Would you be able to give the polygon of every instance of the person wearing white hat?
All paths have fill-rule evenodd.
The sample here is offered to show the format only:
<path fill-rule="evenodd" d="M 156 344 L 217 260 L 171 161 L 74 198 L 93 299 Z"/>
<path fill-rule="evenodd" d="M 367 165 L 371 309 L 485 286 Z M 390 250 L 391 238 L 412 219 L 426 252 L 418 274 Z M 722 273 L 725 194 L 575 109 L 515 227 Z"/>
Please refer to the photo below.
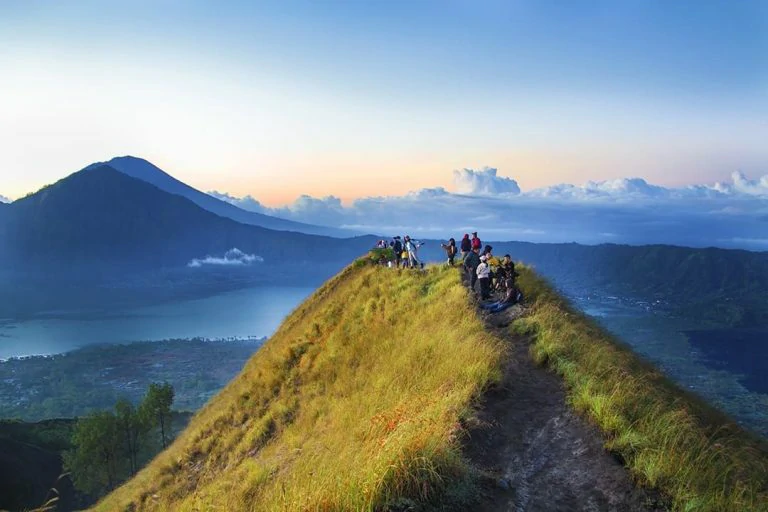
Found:
<path fill-rule="evenodd" d="M 476 272 L 480 288 L 480 299 L 485 300 L 490 298 L 490 266 L 488 262 L 488 258 L 484 255 L 480 257 L 480 263 L 477 268 Z"/>

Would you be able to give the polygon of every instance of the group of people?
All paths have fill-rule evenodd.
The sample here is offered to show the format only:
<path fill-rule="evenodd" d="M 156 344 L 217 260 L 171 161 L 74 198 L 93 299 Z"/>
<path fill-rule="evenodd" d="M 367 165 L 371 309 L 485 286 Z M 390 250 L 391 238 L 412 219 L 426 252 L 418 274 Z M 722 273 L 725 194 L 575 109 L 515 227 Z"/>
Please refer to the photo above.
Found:
<path fill-rule="evenodd" d="M 401 236 L 394 236 L 389 243 L 385 240 L 379 240 L 375 248 L 382 249 L 391 248 L 394 254 L 393 259 L 387 262 L 390 266 L 393 265 L 397 268 L 403 267 L 404 268 L 424 268 L 424 263 L 418 258 L 418 250 L 424 243 L 420 241 L 414 240 L 407 234 L 401 240 Z"/>
<path fill-rule="evenodd" d="M 492 245 L 483 245 L 476 231 L 464 235 L 458 246 L 454 238 L 450 238 L 447 243 L 440 244 L 446 253 L 448 265 L 454 266 L 459 255 L 461 259 L 460 264 L 466 275 L 468 284 L 471 290 L 478 291 L 482 308 L 494 312 L 501 311 L 520 301 L 522 297 L 516 285 L 516 273 L 514 263 L 509 254 L 505 254 L 501 260 L 494 258 Z M 423 268 L 424 264 L 418 257 L 418 250 L 423 244 L 407 235 L 402 238 L 396 235 L 390 242 L 380 240 L 376 247 L 380 249 L 392 248 L 395 260 L 386 262 L 390 266 L 409 268 Z M 490 302 L 493 292 L 497 292 L 498 300 Z"/>
<path fill-rule="evenodd" d="M 462 265 L 467 277 L 468 286 L 474 291 L 479 286 L 479 297 L 481 301 L 488 301 L 492 296 L 492 291 L 499 291 L 500 297 L 497 301 L 481 304 L 481 308 L 496 312 L 501 311 L 521 300 L 521 294 L 516 285 L 517 274 L 514 264 L 509 254 L 505 254 L 500 261 L 493 256 L 493 246 L 485 244 L 484 246 L 477 233 L 473 231 L 471 239 L 469 234 L 465 234 L 461 242 L 460 248 L 462 257 Z M 452 251 L 447 248 L 451 246 L 452 239 L 444 246 L 448 255 L 448 263 L 453 265 Z"/>

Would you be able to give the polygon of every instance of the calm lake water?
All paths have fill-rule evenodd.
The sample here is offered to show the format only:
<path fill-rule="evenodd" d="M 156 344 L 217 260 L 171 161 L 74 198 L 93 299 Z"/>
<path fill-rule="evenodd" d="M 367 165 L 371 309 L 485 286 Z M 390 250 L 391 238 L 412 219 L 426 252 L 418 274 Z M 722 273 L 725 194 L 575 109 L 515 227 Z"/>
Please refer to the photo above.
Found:
<path fill-rule="evenodd" d="M 213 338 L 268 336 L 274 332 L 285 317 L 309 295 L 315 288 L 297 287 L 258 287 L 227 292 L 204 298 L 175 301 L 151 306 L 102 311 L 86 311 L 60 312 L 49 317 L 20 321 L 0 318 L 0 359 L 23 356 L 55 354 L 94 344 L 200 337 Z"/>

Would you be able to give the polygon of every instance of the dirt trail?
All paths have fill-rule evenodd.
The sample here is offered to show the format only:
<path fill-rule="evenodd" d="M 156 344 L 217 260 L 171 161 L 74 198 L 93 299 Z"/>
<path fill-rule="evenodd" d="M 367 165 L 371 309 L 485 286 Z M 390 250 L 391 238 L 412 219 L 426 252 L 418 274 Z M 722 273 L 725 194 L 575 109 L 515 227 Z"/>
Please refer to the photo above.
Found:
<path fill-rule="evenodd" d="M 488 330 L 509 343 L 509 356 L 501 384 L 486 393 L 478 413 L 479 424 L 470 427 L 465 452 L 476 467 L 487 473 L 482 500 L 475 509 L 482 512 L 515 511 L 635 511 L 663 510 L 656 495 L 634 486 L 627 470 L 603 448 L 603 440 L 599 431 L 577 415 L 567 406 L 563 383 L 559 376 L 535 364 L 529 354 L 530 338 L 512 335 L 508 327 L 513 319 L 523 313 L 520 307 L 516 306 L 504 312 L 492 315 L 484 314 Z"/>

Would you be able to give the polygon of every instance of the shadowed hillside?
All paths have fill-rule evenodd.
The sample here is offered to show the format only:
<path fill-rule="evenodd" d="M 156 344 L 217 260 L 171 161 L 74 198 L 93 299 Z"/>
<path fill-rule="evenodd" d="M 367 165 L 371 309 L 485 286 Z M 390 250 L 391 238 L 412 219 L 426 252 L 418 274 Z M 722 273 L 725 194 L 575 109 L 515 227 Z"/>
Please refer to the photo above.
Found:
<path fill-rule="evenodd" d="M 193 258 L 204 258 L 208 255 L 221 256 L 233 247 L 263 257 L 266 262 L 275 262 L 288 257 L 293 263 L 338 261 L 347 249 L 355 255 L 368 247 L 372 239 L 350 239 L 344 240 L 284 231 L 274 231 L 257 226 L 242 224 L 209 212 L 184 197 L 166 192 L 152 185 L 119 172 L 105 165 L 86 168 L 6 207 L 4 229 L 0 230 L 0 242 L 9 249 L 3 256 L 8 263 L 19 268 L 34 266 L 38 271 L 48 268 L 69 269 L 73 267 L 117 264 L 138 269 L 169 267 L 183 267 Z"/>

